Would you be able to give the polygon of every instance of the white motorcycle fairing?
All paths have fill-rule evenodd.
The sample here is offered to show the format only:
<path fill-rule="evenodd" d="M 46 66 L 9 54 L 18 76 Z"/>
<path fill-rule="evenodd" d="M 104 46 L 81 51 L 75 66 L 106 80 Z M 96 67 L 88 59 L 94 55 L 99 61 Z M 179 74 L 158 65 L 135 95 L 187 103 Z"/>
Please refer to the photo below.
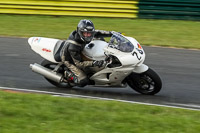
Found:
<path fill-rule="evenodd" d="M 32 37 L 28 39 L 28 42 L 31 47 L 31 49 L 37 53 L 45 59 L 46 59 L 52 62 L 57 63 L 58 63 L 55 59 L 54 57 L 56 49 L 54 48 L 56 48 L 56 44 L 60 41 L 59 39 L 55 39 L 42 37 Z"/>
<path fill-rule="evenodd" d="M 108 46 L 108 43 L 104 41 L 99 40 L 96 40 L 92 41 L 88 44 L 86 45 L 82 53 L 84 54 L 82 55 L 84 55 L 91 60 L 104 60 L 106 56 L 105 56 L 104 52 L 104 48 Z"/>
<path fill-rule="evenodd" d="M 138 41 L 131 37 L 126 37 L 134 46 L 135 47 L 132 52 L 126 53 L 119 50 L 115 48 L 109 47 L 109 43 L 108 43 L 104 41 L 99 40 L 95 40 L 86 45 L 82 53 L 87 57 L 92 60 L 104 60 L 107 54 L 108 55 L 112 55 L 117 57 L 124 66 L 128 65 L 139 66 L 143 63 L 145 59 L 145 55 L 144 51 Z"/>
<path fill-rule="evenodd" d="M 134 47 L 132 51 L 130 52 L 124 52 L 114 47 L 109 46 L 109 43 L 106 42 L 101 40 L 94 40 L 85 46 L 85 47 L 82 53 L 85 56 L 91 60 L 105 60 L 106 56 L 110 55 L 114 56 L 118 59 L 121 64 L 120 66 L 116 67 L 109 67 L 109 65 L 108 65 L 103 69 L 99 71 L 97 71 L 94 75 L 89 78 L 94 81 L 95 81 L 95 85 L 100 86 L 98 85 L 109 86 L 123 86 L 122 82 L 131 72 L 140 73 L 147 71 L 149 67 L 143 64 L 145 58 L 145 54 L 142 48 L 139 43 L 135 39 L 131 37 L 127 37 L 123 36 L 124 37 L 131 42 Z M 40 55 L 44 58 L 50 61 L 56 63 L 60 63 L 55 60 L 54 54 L 55 56 L 55 52 L 58 48 L 56 46 L 60 40 L 59 39 L 55 39 L 42 37 L 30 37 L 28 41 L 33 51 L 34 51 Z"/>
<path fill-rule="evenodd" d="M 145 54 L 142 48 L 139 43 L 135 39 L 130 37 L 126 37 L 134 46 L 135 47 L 132 52 L 125 53 L 115 48 L 110 47 L 108 42 L 103 41 L 99 40 L 95 40 L 88 44 L 86 46 L 83 52 L 84 55 L 92 60 L 104 60 L 106 57 L 106 55 L 112 55 L 116 57 L 120 61 L 121 65 L 122 66 L 111 68 L 107 66 L 103 70 L 99 71 L 93 75 L 90 79 L 95 81 L 95 85 L 112 86 L 123 86 L 122 82 L 129 74 L 133 72 L 136 73 L 142 73 L 148 70 L 148 66 L 144 65 L 143 63 L 145 58 Z"/>

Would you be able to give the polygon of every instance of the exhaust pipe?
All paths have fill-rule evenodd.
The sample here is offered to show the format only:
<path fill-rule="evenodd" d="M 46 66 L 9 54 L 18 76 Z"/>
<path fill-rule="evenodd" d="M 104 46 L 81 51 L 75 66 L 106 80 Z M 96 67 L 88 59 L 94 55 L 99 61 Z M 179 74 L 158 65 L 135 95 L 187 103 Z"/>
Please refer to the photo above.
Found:
<path fill-rule="evenodd" d="M 58 83 L 62 82 L 63 78 L 63 75 L 58 73 L 54 72 L 51 70 L 40 65 L 36 63 L 32 64 L 30 64 L 30 69 L 31 67 L 32 71 L 37 73 L 45 77 L 54 81 Z"/>

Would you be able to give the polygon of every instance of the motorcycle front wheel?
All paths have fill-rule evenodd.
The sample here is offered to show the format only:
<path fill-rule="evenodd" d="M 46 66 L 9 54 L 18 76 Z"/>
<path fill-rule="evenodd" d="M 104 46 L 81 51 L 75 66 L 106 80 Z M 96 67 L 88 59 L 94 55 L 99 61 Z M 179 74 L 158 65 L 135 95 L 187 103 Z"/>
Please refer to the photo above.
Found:
<path fill-rule="evenodd" d="M 72 88 L 72 86 L 68 83 L 63 82 L 59 83 L 45 77 L 44 77 L 48 82 L 55 86 L 59 88 Z M 47 60 L 43 60 L 41 63 L 42 66 L 52 70 L 58 65 L 55 63 L 53 63 Z M 58 69 L 58 73 L 64 73 L 64 69 L 65 68 L 61 67 Z"/>
<path fill-rule="evenodd" d="M 147 95 L 153 95 L 157 93 L 161 90 L 162 86 L 162 82 L 160 78 L 156 72 L 154 72 L 150 67 L 146 72 L 142 73 L 139 74 L 135 73 L 130 74 L 127 78 L 127 82 L 130 87 L 136 91 L 142 94 Z"/>

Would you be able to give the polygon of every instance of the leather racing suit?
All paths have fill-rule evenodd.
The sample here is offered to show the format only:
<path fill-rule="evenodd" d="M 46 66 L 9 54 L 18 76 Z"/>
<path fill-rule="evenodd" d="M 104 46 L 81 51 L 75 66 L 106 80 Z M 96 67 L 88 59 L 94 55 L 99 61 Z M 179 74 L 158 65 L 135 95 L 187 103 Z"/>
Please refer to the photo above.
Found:
<path fill-rule="evenodd" d="M 66 42 L 62 50 L 61 51 L 61 59 L 62 61 L 71 72 L 73 75 L 73 82 L 79 86 L 83 86 L 87 85 L 89 81 L 86 74 L 84 73 L 83 69 L 87 67 L 93 67 L 94 65 L 94 61 L 84 61 L 82 58 L 81 54 L 85 46 L 88 42 L 87 43 L 81 40 L 81 39 L 79 35 L 76 30 L 72 32 Z M 94 38 L 112 37 L 112 33 L 108 31 L 99 30 L 95 30 Z"/>

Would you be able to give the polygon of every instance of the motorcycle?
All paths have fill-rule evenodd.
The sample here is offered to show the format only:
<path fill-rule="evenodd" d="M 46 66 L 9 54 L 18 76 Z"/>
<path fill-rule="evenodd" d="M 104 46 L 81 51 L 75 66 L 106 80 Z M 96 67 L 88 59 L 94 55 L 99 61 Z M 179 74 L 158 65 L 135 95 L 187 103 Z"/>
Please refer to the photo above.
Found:
<path fill-rule="evenodd" d="M 126 87 L 128 84 L 132 89 L 141 94 L 149 95 L 153 95 L 157 93 L 161 90 L 162 86 L 162 82 L 158 74 L 153 70 L 144 64 L 145 57 L 145 53 L 142 47 L 139 42 L 135 39 L 121 34 L 115 31 L 112 36 L 108 42 L 103 39 L 95 39 L 85 46 L 82 55 L 84 60 L 106 60 L 106 63 L 103 68 L 94 67 L 86 68 L 89 70 L 84 70 L 88 77 L 90 81 L 89 85 L 100 87 Z M 68 88 L 76 86 L 64 76 L 64 72 L 69 69 L 61 62 L 59 58 L 61 49 L 64 47 L 65 43 L 73 40 L 62 40 L 50 38 L 40 37 L 32 37 L 28 39 L 29 46 L 30 45 L 32 50 L 44 58 L 41 64 L 34 63 L 29 65 L 32 71 L 44 76 L 47 81 L 57 87 Z"/>

